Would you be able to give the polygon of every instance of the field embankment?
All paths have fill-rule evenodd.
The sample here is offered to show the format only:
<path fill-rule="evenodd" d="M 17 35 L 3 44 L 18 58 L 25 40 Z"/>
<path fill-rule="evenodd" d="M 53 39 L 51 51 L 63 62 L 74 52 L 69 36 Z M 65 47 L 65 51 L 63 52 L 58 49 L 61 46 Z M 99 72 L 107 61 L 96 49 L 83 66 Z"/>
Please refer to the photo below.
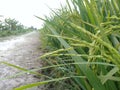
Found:
<path fill-rule="evenodd" d="M 31 32 L 20 36 L 9 38 L 8 40 L 4 40 L 0 42 L 0 60 L 9 63 L 16 65 L 29 70 L 36 68 L 38 68 L 42 66 L 41 63 L 42 62 L 36 59 L 41 55 L 41 53 L 39 49 L 38 49 L 40 45 L 39 39 L 39 35 L 38 32 L 34 31 L 35 32 Z M 35 82 L 39 81 L 40 79 L 35 78 L 34 75 L 29 74 L 29 73 L 16 76 L 13 75 L 15 75 L 20 72 L 23 73 L 19 70 L 6 65 L 2 64 L 0 66 L 0 90 L 11 90 L 16 87 L 20 87 L 19 86 Z M 40 88 L 36 88 L 38 87 L 34 88 L 34 89 L 35 90 L 40 90 Z M 6 79 L 6 77 L 10 79 L 7 79 L 3 80 L 5 77 Z M 15 76 L 11 78 L 8 77 L 13 76 Z M 33 89 L 30 89 L 30 90 L 34 90 Z"/>

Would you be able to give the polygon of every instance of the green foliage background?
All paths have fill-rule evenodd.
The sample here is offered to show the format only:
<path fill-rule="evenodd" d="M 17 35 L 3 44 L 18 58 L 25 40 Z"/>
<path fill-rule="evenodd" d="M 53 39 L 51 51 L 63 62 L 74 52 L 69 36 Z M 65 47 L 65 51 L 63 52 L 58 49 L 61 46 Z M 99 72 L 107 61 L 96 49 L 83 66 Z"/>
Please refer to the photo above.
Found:
<path fill-rule="evenodd" d="M 17 35 L 29 32 L 35 29 L 34 27 L 30 27 L 28 28 L 23 25 L 14 19 L 8 18 L 4 19 L 4 20 L 0 22 L 0 37 L 4 37 L 12 35 Z"/>

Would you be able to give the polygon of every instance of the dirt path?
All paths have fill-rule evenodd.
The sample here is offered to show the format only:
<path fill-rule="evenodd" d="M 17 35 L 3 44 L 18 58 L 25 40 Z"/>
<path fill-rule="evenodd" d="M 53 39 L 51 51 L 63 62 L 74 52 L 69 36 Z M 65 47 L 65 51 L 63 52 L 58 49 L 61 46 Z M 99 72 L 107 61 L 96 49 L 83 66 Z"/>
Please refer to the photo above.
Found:
<path fill-rule="evenodd" d="M 36 68 L 41 66 L 40 61 L 37 60 L 38 56 L 40 56 L 41 53 L 39 49 L 38 49 L 40 45 L 39 40 L 39 34 L 36 32 L 32 32 L 21 36 L 15 37 L 11 39 L 2 41 L 0 43 L 0 60 L 9 62 L 10 63 L 23 67 L 27 69 Z M 36 82 L 40 80 L 36 78 L 29 74 L 30 75 L 26 74 L 23 74 L 25 75 L 15 77 L 15 78 L 10 79 L 6 80 L 0 80 L 0 90 L 11 90 L 16 87 L 26 84 Z M 0 63 L 0 79 L 3 78 L 13 75 L 20 71 L 14 68 L 8 67 L 10 66 L 2 65 Z M 37 87 L 36 88 L 30 89 L 28 90 L 44 90 Z"/>

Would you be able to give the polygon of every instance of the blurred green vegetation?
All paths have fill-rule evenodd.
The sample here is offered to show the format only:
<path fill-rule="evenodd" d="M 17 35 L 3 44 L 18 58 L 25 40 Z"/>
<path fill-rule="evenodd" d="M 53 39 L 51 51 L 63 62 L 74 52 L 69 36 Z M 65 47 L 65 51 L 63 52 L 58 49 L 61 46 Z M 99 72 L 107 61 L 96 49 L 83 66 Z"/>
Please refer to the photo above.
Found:
<path fill-rule="evenodd" d="M 32 26 L 30 27 L 26 27 L 17 21 L 17 20 L 9 18 L 7 18 L 5 19 L 4 20 L 0 22 L 0 37 L 4 37 L 12 35 L 17 35 L 29 32 L 37 29 Z"/>

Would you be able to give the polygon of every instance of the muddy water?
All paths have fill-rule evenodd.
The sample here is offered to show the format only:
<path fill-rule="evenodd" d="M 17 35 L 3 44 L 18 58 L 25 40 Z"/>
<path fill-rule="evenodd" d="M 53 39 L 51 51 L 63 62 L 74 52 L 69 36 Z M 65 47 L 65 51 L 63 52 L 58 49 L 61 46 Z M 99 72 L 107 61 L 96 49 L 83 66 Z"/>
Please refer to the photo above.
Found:
<path fill-rule="evenodd" d="M 27 69 L 36 68 L 40 67 L 41 66 L 41 62 L 37 60 L 38 56 L 42 55 L 41 54 L 40 50 L 38 49 L 39 45 L 40 47 L 39 36 L 37 32 L 31 32 L 31 33 L 16 37 L 12 38 L 7 39 L 9 40 L 4 40 L 0 42 L 0 61 L 6 61 L 13 64 L 20 66 Z M 16 87 L 20 87 L 19 86 L 35 82 L 39 81 L 41 80 L 34 77 L 34 76 L 29 74 L 25 74 L 9 79 L 1 80 L 1 78 L 9 77 L 10 76 L 14 75 L 19 72 L 21 71 L 14 68 L 1 64 L 0 65 L 0 90 L 11 90 Z M 44 90 L 38 87 L 34 88 L 28 90 Z"/>

